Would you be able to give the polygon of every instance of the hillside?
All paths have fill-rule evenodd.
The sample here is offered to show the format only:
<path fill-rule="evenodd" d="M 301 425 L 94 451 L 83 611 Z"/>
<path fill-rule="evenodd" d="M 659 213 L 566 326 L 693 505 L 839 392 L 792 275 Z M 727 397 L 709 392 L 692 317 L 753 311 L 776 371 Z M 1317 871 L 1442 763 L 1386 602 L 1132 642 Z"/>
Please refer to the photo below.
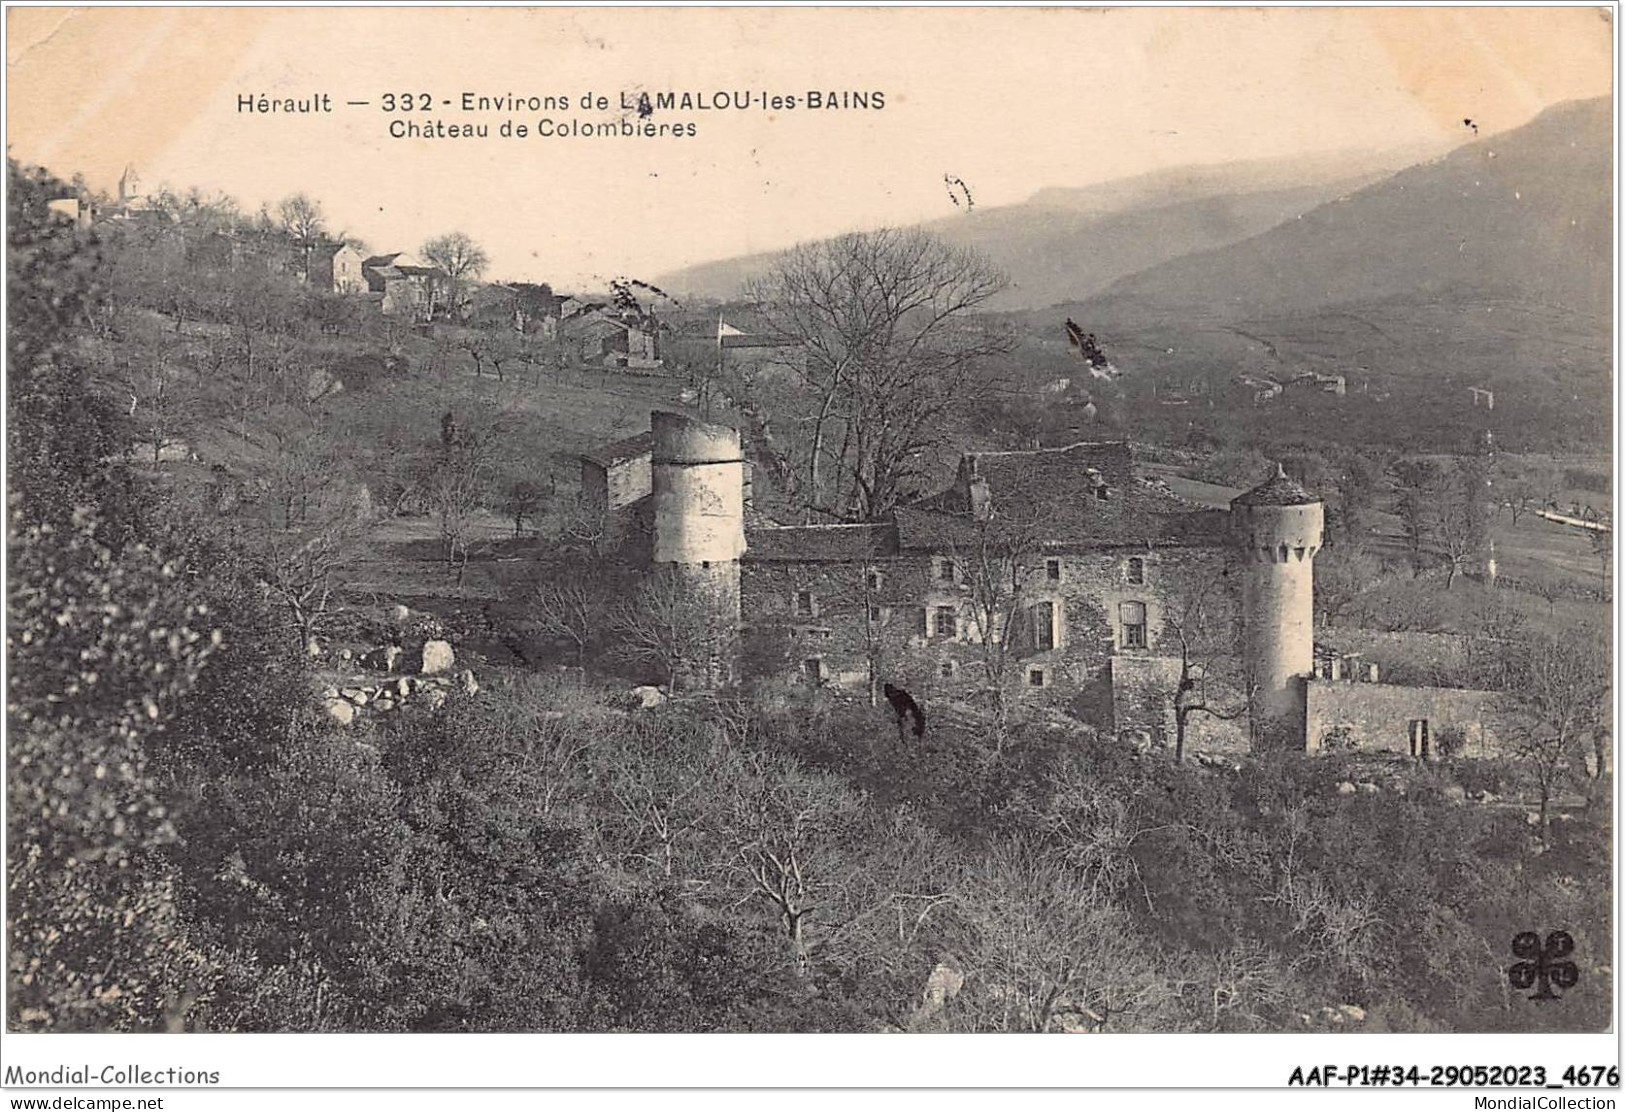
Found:
<path fill-rule="evenodd" d="M 1235 244 L 1370 183 L 1407 164 L 1419 153 L 1413 150 L 1175 168 L 1073 189 L 1044 188 L 1023 204 L 975 210 L 921 225 L 928 231 L 952 243 L 982 251 L 1011 276 L 1012 286 L 989 306 L 1001 310 L 1032 308 L 1091 297 L 1122 277 L 1178 257 Z M 733 298 L 746 280 L 770 267 L 777 253 L 765 253 L 697 265 L 656 279 L 657 284 L 681 297 Z"/>
<path fill-rule="evenodd" d="M 1507 299 L 1605 315 L 1610 303 L 1611 120 L 1607 100 L 1557 105 L 1520 129 L 1463 146 L 1442 159 L 1418 165 L 1241 243 L 1162 264 L 1117 282 L 1092 308 L 1115 316 L 1172 310 L 1228 317 L 1319 311 L 1331 307 L 1392 301 L 1478 303 Z"/>
<path fill-rule="evenodd" d="M 1068 315 L 1098 334 L 1123 369 L 1183 389 L 1191 381 L 1221 382 L 1242 371 L 1280 377 L 1308 370 L 1346 375 L 1350 398 L 1338 407 L 1346 433 L 1457 445 L 1472 428 L 1488 428 L 1505 449 L 1608 443 L 1611 436 L 1611 126 L 1606 100 L 1557 105 L 1520 129 L 1472 144 L 1316 209 L 1244 242 L 1167 262 L 1123 279 L 1096 297 L 1021 315 L 1018 326 L 1064 352 L 1061 324 Z M 1487 386 L 1497 392 L 1494 414 L 1470 409 L 1466 387 Z"/>

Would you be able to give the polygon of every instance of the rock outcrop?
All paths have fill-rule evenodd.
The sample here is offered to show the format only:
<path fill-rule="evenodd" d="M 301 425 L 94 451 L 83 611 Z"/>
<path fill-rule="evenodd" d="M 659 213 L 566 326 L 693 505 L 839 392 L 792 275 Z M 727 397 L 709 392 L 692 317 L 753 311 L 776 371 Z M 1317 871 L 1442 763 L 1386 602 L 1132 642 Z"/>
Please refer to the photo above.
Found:
<path fill-rule="evenodd" d="M 435 639 L 426 641 L 422 648 L 421 675 L 434 675 L 450 671 L 455 662 L 455 655 L 450 643 L 444 640 Z"/>

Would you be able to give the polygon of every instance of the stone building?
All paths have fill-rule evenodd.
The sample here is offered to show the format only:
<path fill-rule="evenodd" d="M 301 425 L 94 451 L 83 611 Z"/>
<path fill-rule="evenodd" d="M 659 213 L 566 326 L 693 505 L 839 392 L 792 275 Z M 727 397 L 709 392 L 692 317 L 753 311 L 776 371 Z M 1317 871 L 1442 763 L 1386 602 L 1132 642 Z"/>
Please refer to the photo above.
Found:
<path fill-rule="evenodd" d="M 581 506 L 581 530 L 587 537 L 615 547 L 626 541 L 639 524 L 639 513 L 652 492 L 652 455 L 654 436 L 652 432 L 644 432 L 594 449 L 580 456 Z"/>
<path fill-rule="evenodd" d="M 323 292 L 345 295 L 366 292 L 369 287 L 363 268 L 363 258 L 355 248 L 344 242 L 326 242 L 312 245 L 306 263 L 306 279 L 310 286 Z"/>
<path fill-rule="evenodd" d="M 895 512 L 886 524 L 769 527 L 752 530 L 742 568 L 743 610 L 755 662 L 794 670 L 811 681 L 865 689 L 871 681 L 892 681 L 932 697 L 985 703 L 999 690 L 1006 699 L 1045 704 L 1106 728 L 1162 734 L 1172 726 L 1167 711 L 1178 682 L 1177 670 L 1162 664 L 1189 599 L 1205 594 L 1215 602 L 1206 617 L 1212 642 L 1233 645 L 1237 601 L 1221 514 L 1188 504 L 1138 472 L 1130 444 L 1118 442 L 965 456 L 951 488 Z"/>
<path fill-rule="evenodd" d="M 387 254 L 370 257 L 362 261 L 362 273 L 368 289 L 373 295 L 380 295 L 380 308 L 385 315 L 396 316 L 411 320 L 427 320 L 433 315 L 438 287 L 444 283 L 444 271 L 405 252 Z"/>
<path fill-rule="evenodd" d="M 737 430 L 673 413 L 655 413 L 650 433 L 583 455 L 583 502 L 602 507 L 628 558 L 667 567 L 726 595 L 739 616 L 739 675 L 784 676 L 861 696 L 890 681 L 922 698 L 986 706 L 993 696 L 1063 712 L 1107 730 L 1165 738 L 1173 734 L 1176 693 L 1200 688 L 1214 709 L 1249 712 L 1236 724 L 1197 714 L 1189 720 L 1188 745 L 1267 740 L 1301 749 L 1366 745 L 1423 759 L 1442 754 L 1433 739 L 1447 734 L 1483 748 L 1492 737 L 1489 693 L 1381 684 L 1317 672 L 1313 625 L 1313 562 L 1322 542 L 1322 503 L 1282 472 L 1233 500 L 1228 511 L 1188 503 L 1141 469 L 1129 442 L 1085 442 L 1057 448 L 967 454 L 948 488 L 895 510 L 886 522 L 778 526 L 747 511 L 747 474 Z M 646 534 L 649 547 L 641 553 L 630 538 Z"/>

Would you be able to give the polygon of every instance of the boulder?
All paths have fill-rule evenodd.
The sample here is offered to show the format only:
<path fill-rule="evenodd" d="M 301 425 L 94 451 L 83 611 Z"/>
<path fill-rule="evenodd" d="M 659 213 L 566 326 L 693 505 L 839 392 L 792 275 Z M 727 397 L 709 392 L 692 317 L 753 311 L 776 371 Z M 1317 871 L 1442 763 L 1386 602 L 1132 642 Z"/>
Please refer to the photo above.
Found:
<path fill-rule="evenodd" d="M 397 626 L 404 626 L 409 623 L 412 617 L 412 611 L 404 605 L 398 604 L 391 609 L 391 619 Z"/>
<path fill-rule="evenodd" d="M 410 695 L 413 689 L 413 682 L 410 678 L 402 677 L 397 682 L 395 686 L 395 692 L 400 699 L 404 699 Z"/>
<path fill-rule="evenodd" d="M 1355 786 L 1351 781 L 1346 781 L 1339 782 L 1336 789 L 1338 794 L 1343 795 L 1353 794 L 1356 790 Z"/>
<path fill-rule="evenodd" d="M 358 706 L 366 705 L 370 697 L 368 692 L 360 688 L 348 687 L 340 691 L 343 698 Z"/>
<path fill-rule="evenodd" d="M 656 686 L 650 685 L 645 685 L 633 688 L 630 694 L 634 706 L 640 709 L 649 709 L 659 706 L 669 700 L 668 696 Z"/>
<path fill-rule="evenodd" d="M 331 699 L 326 701 L 325 706 L 326 712 L 330 718 L 339 724 L 347 726 L 353 722 L 355 714 L 355 708 L 349 703 L 339 699 Z"/>
<path fill-rule="evenodd" d="M 964 977 L 962 972 L 946 961 L 939 961 L 928 978 L 923 995 L 923 1003 L 933 1011 L 941 1008 L 946 1001 L 955 997 L 963 987 Z"/>
<path fill-rule="evenodd" d="M 421 674 L 431 675 L 449 671 L 455 663 L 455 655 L 449 642 L 437 639 L 424 642 L 422 650 Z"/>
<path fill-rule="evenodd" d="M 396 705 L 395 700 L 386 696 L 377 699 L 373 704 L 374 709 L 380 712 L 385 712 L 392 711 Z"/>
<path fill-rule="evenodd" d="M 324 699 L 332 700 L 340 698 L 340 691 L 335 687 L 329 686 L 324 688 L 322 694 Z"/>
<path fill-rule="evenodd" d="M 347 648 L 340 651 L 339 656 L 340 659 L 347 662 L 352 660 L 355 654 L 349 649 Z"/>
<path fill-rule="evenodd" d="M 464 693 L 470 696 L 476 695 L 480 691 L 480 686 L 471 670 L 464 670 L 460 675 L 460 680 Z"/>
<path fill-rule="evenodd" d="M 1344 1004 L 1340 1006 L 1339 1011 L 1350 1021 L 1356 1023 L 1363 1023 L 1366 1017 L 1366 1012 L 1362 1007 L 1351 1004 Z"/>
<path fill-rule="evenodd" d="M 390 645 L 379 647 L 369 651 L 361 656 L 360 661 L 362 666 L 376 671 L 393 672 L 402 652 L 401 647 Z"/>
<path fill-rule="evenodd" d="M 312 637 L 307 640 L 306 647 L 307 656 L 313 659 L 320 659 L 323 655 L 324 651 L 320 641 L 316 637 Z"/>

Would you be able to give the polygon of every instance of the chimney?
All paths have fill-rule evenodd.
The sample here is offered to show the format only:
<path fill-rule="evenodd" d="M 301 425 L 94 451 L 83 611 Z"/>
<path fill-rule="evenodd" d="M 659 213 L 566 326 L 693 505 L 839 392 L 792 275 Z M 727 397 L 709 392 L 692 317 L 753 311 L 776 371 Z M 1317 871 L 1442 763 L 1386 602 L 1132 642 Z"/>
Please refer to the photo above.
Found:
<path fill-rule="evenodd" d="M 1334 656 L 1328 661 L 1328 678 L 1332 681 L 1338 681 L 1342 678 L 1341 673 L 1341 659 Z"/>
<path fill-rule="evenodd" d="M 986 520 L 992 515 L 991 492 L 985 477 L 980 475 L 978 456 L 974 454 L 967 454 L 962 457 L 958 477 L 958 482 L 965 505 L 976 520 Z"/>
<path fill-rule="evenodd" d="M 968 487 L 970 511 L 976 520 L 986 520 L 991 516 L 992 500 L 990 488 L 985 478 L 974 473 L 970 478 Z"/>

